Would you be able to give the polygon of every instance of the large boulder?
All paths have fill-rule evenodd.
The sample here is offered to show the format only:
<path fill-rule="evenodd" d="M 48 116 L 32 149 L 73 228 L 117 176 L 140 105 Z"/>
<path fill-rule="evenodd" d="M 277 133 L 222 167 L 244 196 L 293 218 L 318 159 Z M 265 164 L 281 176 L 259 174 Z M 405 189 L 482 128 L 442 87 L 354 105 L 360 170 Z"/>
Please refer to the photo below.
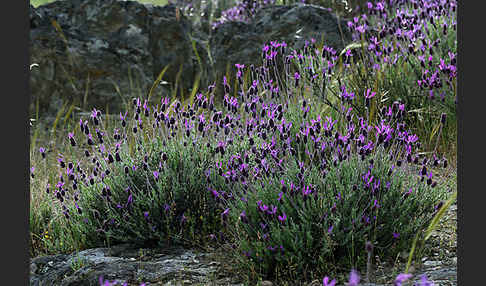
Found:
<path fill-rule="evenodd" d="M 116 282 L 121 286 L 124 282 L 128 285 L 138 285 L 142 282 L 158 285 L 238 285 L 242 285 L 237 277 L 233 277 L 221 268 L 225 265 L 212 253 L 198 253 L 194 251 L 175 247 L 164 249 L 148 249 L 138 248 L 129 244 L 124 244 L 106 248 L 94 248 L 67 255 L 63 254 L 37 257 L 30 260 L 30 286 L 53 285 L 73 285 L 99 286 L 100 276 L 105 281 Z"/>
<path fill-rule="evenodd" d="M 78 106 L 90 109 L 94 106 L 101 108 L 109 107 L 112 112 L 123 107 L 123 103 L 134 96 L 146 96 L 159 73 L 165 66 L 171 64 L 163 79 L 173 83 L 179 67 L 183 64 L 184 72 L 192 74 L 192 49 L 190 40 L 191 24 L 184 15 L 176 15 L 176 7 L 172 5 L 161 6 L 144 5 L 134 1 L 100 0 L 74 0 L 70 1 L 58 1 L 36 8 L 30 7 L 31 38 L 30 45 L 31 62 L 40 65 L 32 69 L 30 82 L 33 104 L 40 103 L 40 112 L 50 111 L 53 115 L 59 107 L 59 102 L 74 102 Z M 184 73 L 182 83 L 191 82 Z"/>

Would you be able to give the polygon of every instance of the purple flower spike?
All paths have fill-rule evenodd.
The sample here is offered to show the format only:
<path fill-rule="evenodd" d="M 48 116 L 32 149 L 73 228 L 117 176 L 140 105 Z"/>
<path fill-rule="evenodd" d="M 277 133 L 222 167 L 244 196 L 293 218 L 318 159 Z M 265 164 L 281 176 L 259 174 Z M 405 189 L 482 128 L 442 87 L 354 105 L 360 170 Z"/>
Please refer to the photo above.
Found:
<path fill-rule="evenodd" d="M 407 274 L 401 273 L 403 274 L 399 274 L 396 278 L 394 282 L 394 285 L 397 286 L 401 286 L 403 282 L 407 281 L 407 280 L 413 276 L 412 274 Z"/>
<path fill-rule="evenodd" d="M 227 215 L 229 211 L 229 208 L 226 208 L 221 214 L 222 219 L 224 219 Z"/>
<path fill-rule="evenodd" d="M 277 208 L 276 206 L 270 206 L 268 211 L 266 212 L 271 215 L 272 215 L 276 214 Z"/>
<path fill-rule="evenodd" d="M 349 281 L 347 285 L 350 286 L 357 286 L 359 284 L 360 278 L 360 277 L 357 271 L 353 269 L 350 274 Z"/>
<path fill-rule="evenodd" d="M 243 223 L 248 223 L 248 219 L 246 215 L 246 212 L 244 211 L 242 211 L 240 215 L 240 218 Z"/>
<path fill-rule="evenodd" d="M 323 278 L 323 286 L 335 286 L 336 282 L 336 281 L 334 278 L 331 282 L 330 280 L 329 282 L 330 278 L 326 276 L 326 277 Z"/>
<path fill-rule="evenodd" d="M 259 208 L 261 212 L 266 212 L 268 210 L 268 206 L 264 204 L 263 205 L 259 205 Z"/>
<path fill-rule="evenodd" d="M 294 76 L 295 82 L 295 87 L 297 87 L 299 85 L 300 75 L 298 72 L 295 72 Z"/>
<path fill-rule="evenodd" d="M 376 94 L 376 92 L 371 92 L 371 89 L 367 89 L 366 93 L 365 94 L 366 105 L 369 106 L 369 100 L 375 96 Z"/>
<path fill-rule="evenodd" d="M 133 202 L 133 198 L 131 193 L 128 197 L 127 202 L 126 206 L 127 204 L 127 206 Z"/>
<path fill-rule="evenodd" d="M 74 146 L 72 147 L 76 146 L 76 142 L 74 138 L 74 133 L 70 132 L 69 134 L 68 132 L 68 137 L 70 141 L 71 145 L 72 146 Z"/>
<path fill-rule="evenodd" d="M 44 152 L 46 152 L 45 148 L 41 147 L 39 148 L 39 152 L 40 152 L 43 159 L 45 159 L 46 155 L 46 153 Z"/>

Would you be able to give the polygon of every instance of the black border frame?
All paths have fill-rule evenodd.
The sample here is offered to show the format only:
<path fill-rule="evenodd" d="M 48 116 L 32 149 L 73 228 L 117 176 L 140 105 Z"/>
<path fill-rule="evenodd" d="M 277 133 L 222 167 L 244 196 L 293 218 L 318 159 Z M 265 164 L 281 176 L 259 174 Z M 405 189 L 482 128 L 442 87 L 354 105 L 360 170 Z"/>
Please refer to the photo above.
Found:
<path fill-rule="evenodd" d="M 29 140 L 30 142 L 28 108 L 30 99 L 29 84 L 29 14 L 29 1 L 11 1 L 1 9 L 0 24 L 2 28 L 1 60 L 2 74 L 1 78 L 2 88 L 2 125 L 3 129 L 2 144 L 3 161 L 2 168 L 4 178 L 8 178 L 1 188 L 2 198 L 1 217 L 3 218 L 2 235 L 3 256 L 7 265 L 1 268 L 2 272 L 0 278 L 1 284 L 8 285 L 29 285 L 29 278 L 30 268 L 28 247 L 29 239 L 29 203 L 30 199 L 29 190 Z"/>

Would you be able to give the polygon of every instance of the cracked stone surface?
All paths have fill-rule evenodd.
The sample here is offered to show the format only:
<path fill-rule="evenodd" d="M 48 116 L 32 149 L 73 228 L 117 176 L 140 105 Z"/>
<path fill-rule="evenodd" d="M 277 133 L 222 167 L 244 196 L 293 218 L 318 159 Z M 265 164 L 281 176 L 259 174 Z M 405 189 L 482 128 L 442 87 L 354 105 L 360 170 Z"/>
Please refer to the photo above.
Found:
<path fill-rule="evenodd" d="M 39 257 L 31 259 L 31 268 L 30 285 L 72 285 L 99 285 L 99 276 L 111 282 L 126 283 L 128 285 L 140 285 L 141 281 L 149 285 L 242 285 L 230 277 L 220 277 L 220 262 L 213 260 L 212 253 L 198 253 L 194 251 L 180 248 L 160 249 L 142 249 L 126 244 L 107 248 L 95 248 L 68 255 L 54 255 Z"/>

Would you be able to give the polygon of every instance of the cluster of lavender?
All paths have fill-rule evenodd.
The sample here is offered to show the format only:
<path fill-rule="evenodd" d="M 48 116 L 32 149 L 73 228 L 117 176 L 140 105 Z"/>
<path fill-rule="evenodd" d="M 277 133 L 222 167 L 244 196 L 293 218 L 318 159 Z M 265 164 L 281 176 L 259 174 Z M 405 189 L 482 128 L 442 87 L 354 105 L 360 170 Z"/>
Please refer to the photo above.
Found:
<path fill-rule="evenodd" d="M 214 85 L 210 86 L 206 94 L 198 93 L 191 104 L 165 98 L 155 107 L 134 98 L 132 115 L 120 114 L 119 126 L 110 136 L 104 128 L 100 110 L 93 110 L 90 120 L 80 121 L 79 130 L 68 134 L 69 145 L 84 151 L 85 158 L 74 161 L 59 155 L 60 174 L 55 189 L 47 188 L 59 202 L 67 219 L 74 219 L 73 223 L 86 228 L 86 232 L 99 232 L 121 241 L 162 241 L 176 237 L 181 241 L 199 241 L 205 237 L 215 238 L 214 233 L 219 232 L 219 239 L 235 242 L 235 248 L 254 264 L 264 265 L 264 273 L 271 276 L 279 263 L 285 264 L 299 255 L 306 255 L 301 265 L 314 265 L 317 261 L 313 255 L 320 252 L 321 260 L 347 250 L 362 245 L 371 233 L 378 233 L 375 244 L 398 251 L 409 246 L 408 241 L 430 219 L 438 197 L 430 192 L 437 184 L 427 167 L 428 161 L 417 156 L 418 137 L 407 129 L 403 120 L 406 113 L 403 105 L 397 102 L 383 110 L 378 124 L 371 124 L 367 118 L 355 113 L 351 104 L 355 98 L 364 97 L 366 109 L 376 94 L 369 89 L 362 95 L 354 95 L 342 88 L 340 109 L 328 114 L 321 114 L 323 105 L 316 95 L 305 95 L 305 83 L 314 80 L 312 73 L 278 75 L 275 69 L 277 58 L 283 59 L 286 71 L 290 71 L 290 65 L 303 63 L 301 58 L 314 47 L 305 47 L 306 52 L 290 51 L 295 57 L 290 60 L 283 43 L 273 42 L 263 48 L 264 64 L 258 68 L 238 65 L 237 85 L 232 88 L 225 77 L 223 84 L 224 95 L 222 107 L 214 103 Z M 335 58 L 333 50 L 324 46 L 319 56 Z M 417 173 L 417 181 L 402 179 L 406 170 Z M 434 158 L 433 165 L 446 164 L 446 160 Z M 349 245 L 349 238 L 354 235 L 363 236 L 354 240 L 354 245 Z M 328 244 L 320 242 L 323 234 L 328 236 Z M 416 221 L 406 225 L 412 215 Z M 413 163 L 422 166 L 413 169 Z"/>
<path fill-rule="evenodd" d="M 324 119 L 312 107 L 316 107 L 320 104 L 302 99 L 298 105 L 286 106 L 276 103 L 260 102 L 260 97 L 254 97 L 245 113 L 248 119 L 244 129 L 247 133 L 249 150 L 232 155 L 228 160 L 217 164 L 218 173 L 225 177 L 236 195 L 227 200 L 230 207 L 221 213 L 222 217 L 233 216 L 233 221 L 228 225 L 238 249 L 247 259 L 248 268 L 264 275 L 280 274 L 293 261 L 299 261 L 300 270 L 291 270 L 295 273 L 309 267 L 315 269 L 332 259 L 361 248 L 367 237 L 373 239 L 379 248 L 395 252 L 409 246 L 409 240 L 432 218 L 433 204 L 437 199 L 431 192 L 437 185 L 425 159 L 420 163 L 416 150 L 419 137 L 407 130 L 403 120 L 405 114 L 404 105 L 397 103 L 387 108 L 378 124 L 369 124 L 367 119 L 356 115 L 346 101 L 351 96 L 343 89 L 341 112 L 334 119 L 329 115 Z M 416 169 L 417 181 L 404 179 L 405 173 L 413 179 L 413 174 L 406 171 Z M 373 93 L 369 89 L 363 96 L 367 102 L 373 99 Z M 447 160 L 435 158 L 434 165 L 447 164 Z M 291 115 L 297 115 L 298 121 L 290 121 Z M 408 224 L 410 216 L 415 217 L 417 221 Z M 218 197 L 217 189 L 211 191 Z M 295 86 L 300 85 L 296 76 Z M 414 164 L 422 166 L 414 169 Z"/>
<path fill-rule="evenodd" d="M 229 22 L 236 21 L 241 22 L 248 23 L 253 16 L 262 8 L 269 5 L 273 5 L 279 3 L 278 1 L 274 0 L 240 0 L 236 2 L 236 5 L 229 9 L 222 11 L 221 17 L 216 21 L 212 23 L 213 30 L 225 22 Z M 314 1 L 306 0 L 293 0 L 291 1 L 283 1 L 287 4 L 296 3 L 313 4 Z"/>
<path fill-rule="evenodd" d="M 353 269 L 350 273 L 349 278 L 347 285 L 352 286 L 358 286 L 360 281 L 360 277 L 357 271 Z M 402 286 L 404 282 L 408 281 L 413 275 L 405 273 L 400 273 L 402 274 L 398 274 L 394 282 L 394 286 Z M 426 275 L 424 274 L 425 275 L 421 275 L 420 280 L 419 282 L 414 285 L 416 286 L 431 286 L 435 285 L 435 284 L 428 280 Z M 336 279 L 330 280 L 331 279 L 327 276 L 323 278 L 323 286 L 332 286 L 336 285 Z"/>
<path fill-rule="evenodd" d="M 379 1 L 375 3 L 367 3 L 367 13 L 355 17 L 347 23 L 353 34 L 353 40 L 358 41 L 364 40 L 368 44 L 366 56 L 371 67 L 375 70 L 383 69 L 387 66 L 410 64 L 413 68 L 417 78 L 414 84 L 432 100 L 436 99 L 444 103 L 447 96 L 455 97 L 455 82 L 457 77 L 456 60 L 456 21 L 455 17 L 457 1 L 429 1 L 415 0 L 413 1 Z M 451 109 L 455 112 L 455 105 L 452 105 Z"/>
<path fill-rule="evenodd" d="M 220 25 L 226 22 L 231 22 L 236 21 L 241 22 L 248 23 L 253 16 L 258 10 L 267 5 L 275 4 L 276 0 L 241 0 L 237 1 L 236 5 L 229 9 L 222 11 L 221 17 L 216 21 L 212 23 L 213 30 Z"/>

